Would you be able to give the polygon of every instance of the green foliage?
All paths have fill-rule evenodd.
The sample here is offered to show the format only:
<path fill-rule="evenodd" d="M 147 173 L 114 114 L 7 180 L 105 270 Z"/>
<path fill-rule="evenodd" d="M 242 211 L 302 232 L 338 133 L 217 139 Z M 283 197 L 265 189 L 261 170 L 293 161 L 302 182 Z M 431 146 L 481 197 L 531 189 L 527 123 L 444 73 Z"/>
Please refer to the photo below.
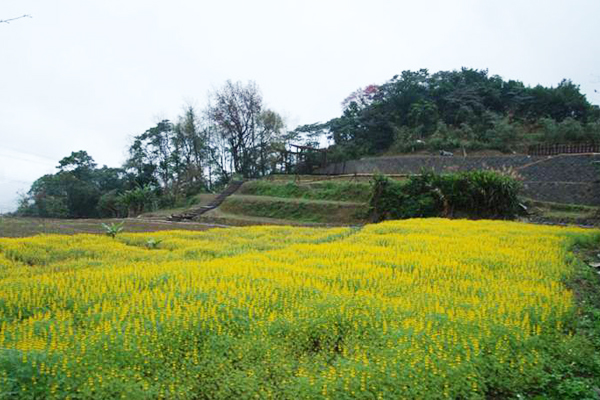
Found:
<path fill-rule="evenodd" d="M 538 134 L 539 140 L 545 143 L 596 143 L 600 142 L 600 122 L 591 123 L 585 124 L 569 116 L 561 122 L 557 122 L 549 118 L 542 118 L 539 122 L 539 127 Z"/>
<path fill-rule="evenodd" d="M 158 239 L 150 238 L 146 240 L 146 247 L 150 249 L 157 249 L 159 245 L 164 239 Z"/>
<path fill-rule="evenodd" d="M 133 217 L 138 215 L 145 211 L 153 210 L 156 199 L 156 195 L 152 187 L 148 185 L 138 186 L 136 188 L 123 192 L 118 198 L 118 203 L 122 205 L 127 211 L 128 217 Z"/>
<path fill-rule="evenodd" d="M 565 79 L 556 87 L 528 87 L 517 81 L 504 81 L 500 76 L 489 76 L 487 70 L 462 69 L 458 71 L 441 71 L 431 75 L 426 69 L 403 72 L 382 85 L 372 85 L 362 91 L 355 92 L 345 101 L 343 115 L 324 124 L 329 130 L 330 138 L 334 140 L 330 160 L 335 161 L 354 159 L 367 154 L 376 154 L 391 150 L 395 152 L 412 152 L 422 150 L 442 150 L 463 149 L 467 150 L 494 149 L 506 152 L 514 151 L 516 147 L 548 140 L 566 142 L 598 141 L 600 137 L 598 126 L 600 110 L 588 102 L 577 85 Z"/>
<path fill-rule="evenodd" d="M 412 176 L 407 182 L 394 182 L 383 176 L 375 176 L 372 182 L 372 192 L 370 202 L 371 215 L 373 220 L 396 219 L 443 216 L 449 217 L 490 218 L 511 218 L 519 213 L 519 204 L 518 193 L 520 189 L 520 183 L 512 177 L 493 171 L 475 171 L 447 174 L 439 174 L 425 171 L 417 176 Z"/>
<path fill-rule="evenodd" d="M 113 223 L 109 225 L 105 223 L 101 223 L 101 225 L 105 231 L 105 234 L 109 236 L 114 239 L 116 236 L 124 230 L 124 221 L 121 222 L 117 224 Z"/>
<path fill-rule="evenodd" d="M 101 217 L 109 217 L 113 218 L 122 216 L 126 214 L 126 209 L 120 200 L 120 195 L 118 194 L 118 190 L 114 189 L 101 195 L 98 201 L 97 207 L 98 213 Z"/>
<path fill-rule="evenodd" d="M 568 342 L 556 341 L 553 346 L 548 347 L 547 369 L 544 384 L 543 392 L 554 398 L 569 398 L 573 399 L 590 398 L 590 393 L 595 392 L 597 398 L 600 385 L 600 277 L 595 269 L 587 264 L 600 262 L 600 231 L 592 234 L 580 234 L 572 235 L 571 248 L 575 253 L 577 257 L 569 256 L 573 269 L 573 274 L 565 278 L 565 284 L 573 291 L 577 307 L 567 322 L 566 330 L 570 332 L 570 338 Z"/>
<path fill-rule="evenodd" d="M 117 193 L 129 187 L 129 178 L 123 169 L 103 167 L 98 169 L 92 158 L 84 151 L 77 151 L 59 161 L 57 173 L 44 175 L 35 181 L 26 195 L 20 199 L 17 215 L 51 218 L 80 218 L 118 216 L 122 213 L 116 202 Z"/>
<path fill-rule="evenodd" d="M 87 173 L 95 168 L 97 164 L 96 164 L 91 156 L 85 151 L 81 150 L 82 151 L 72 152 L 70 156 L 64 158 L 59 161 L 59 165 L 56 167 L 61 171 L 73 171 L 79 176 Z"/>

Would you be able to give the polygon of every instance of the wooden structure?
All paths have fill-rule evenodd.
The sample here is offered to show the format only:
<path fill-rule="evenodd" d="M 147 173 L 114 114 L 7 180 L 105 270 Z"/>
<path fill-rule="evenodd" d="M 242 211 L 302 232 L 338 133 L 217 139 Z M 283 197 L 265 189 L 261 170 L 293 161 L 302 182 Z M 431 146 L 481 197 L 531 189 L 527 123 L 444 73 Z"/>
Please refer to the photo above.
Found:
<path fill-rule="evenodd" d="M 549 144 L 533 145 L 528 147 L 528 155 L 536 156 L 540 156 L 564 154 L 575 154 L 596 153 L 600 153 L 600 143 L 584 143 L 582 144 Z"/>

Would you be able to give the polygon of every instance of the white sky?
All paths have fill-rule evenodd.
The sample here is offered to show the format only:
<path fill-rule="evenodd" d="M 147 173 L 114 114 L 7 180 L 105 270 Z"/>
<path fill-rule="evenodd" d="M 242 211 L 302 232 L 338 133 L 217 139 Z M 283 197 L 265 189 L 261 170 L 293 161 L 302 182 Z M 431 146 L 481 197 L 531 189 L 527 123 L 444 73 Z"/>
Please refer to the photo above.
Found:
<path fill-rule="evenodd" d="M 328 120 L 341 114 L 341 100 L 360 86 L 382 83 L 404 70 L 428 69 L 432 72 L 465 68 L 489 69 L 489 73 L 533 85 L 555 86 L 564 78 L 572 79 L 595 105 L 600 102 L 600 86 L 600 0 L 422 0 L 418 1 L 382 0 L 300 0 L 212 0 L 101 0 L 0 0 L 0 21 L 28 13 L 34 17 L 0 25 L 0 212 L 14 209 L 17 190 L 26 191 L 36 178 L 55 171 L 58 160 L 76 150 L 87 150 L 99 165 L 120 166 L 130 139 L 154 125 L 160 117 L 175 120 L 186 101 L 204 109 L 208 92 L 218 88 L 227 80 L 256 81 L 268 106 L 284 116 L 290 129 L 302 124 Z"/>

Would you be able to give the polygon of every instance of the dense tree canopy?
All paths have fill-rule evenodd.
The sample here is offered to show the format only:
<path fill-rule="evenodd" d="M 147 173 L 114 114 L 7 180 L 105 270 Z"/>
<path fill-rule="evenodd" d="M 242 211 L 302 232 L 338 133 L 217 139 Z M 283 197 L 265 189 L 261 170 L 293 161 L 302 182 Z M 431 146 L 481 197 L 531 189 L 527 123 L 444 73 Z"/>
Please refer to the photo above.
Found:
<path fill-rule="evenodd" d="M 43 217 L 66 217 L 71 218 L 115 216 L 119 214 L 119 207 L 117 203 L 117 194 L 126 190 L 131 187 L 131 178 L 123 169 L 106 167 L 97 168 L 96 164 L 91 156 L 84 150 L 75 152 L 59 161 L 58 173 L 45 175 L 35 181 L 27 194 L 22 197 L 18 210 L 19 214 Z"/>
<path fill-rule="evenodd" d="M 600 140 L 599 120 L 600 114 L 598 107 L 590 104 L 575 84 L 565 79 L 555 87 L 528 87 L 518 81 L 506 81 L 498 76 L 489 76 L 487 70 L 463 69 L 456 71 L 442 71 L 431 75 L 427 70 L 405 71 L 381 85 L 371 85 L 353 92 L 343 103 L 343 115 L 326 123 L 330 137 L 335 143 L 333 148 L 339 157 L 352 158 L 367 154 L 376 154 L 388 151 L 407 152 L 424 149 L 449 149 L 458 148 L 479 149 L 490 148 L 504 151 L 517 150 L 519 146 L 541 142 L 579 142 Z"/>

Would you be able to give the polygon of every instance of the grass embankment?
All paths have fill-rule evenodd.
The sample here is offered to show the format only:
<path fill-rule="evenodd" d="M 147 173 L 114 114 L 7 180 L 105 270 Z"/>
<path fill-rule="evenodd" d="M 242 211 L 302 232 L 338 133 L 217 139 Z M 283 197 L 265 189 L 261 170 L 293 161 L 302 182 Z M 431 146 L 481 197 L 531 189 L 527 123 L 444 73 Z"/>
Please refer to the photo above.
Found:
<path fill-rule="evenodd" d="M 222 204 L 217 211 L 206 214 L 204 219 L 215 218 L 228 218 L 235 222 L 236 216 L 242 217 L 239 222 L 244 223 L 246 219 L 250 219 L 259 224 L 263 217 L 266 222 L 277 223 L 310 223 L 344 225 L 363 223 L 366 219 L 368 210 L 367 202 L 370 195 L 370 187 L 369 183 L 347 182 L 326 182 L 297 184 L 293 182 L 277 182 L 260 180 L 245 183 L 236 194 L 227 198 Z"/>
<path fill-rule="evenodd" d="M 532 220 L 536 222 L 563 224 L 594 225 L 596 226 L 600 225 L 600 208 L 591 206 L 548 202 L 526 199 L 525 203 L 528 208 L 528 212 Z"/>
<path fill-rule="evenodd" d="M 323 200 L 349 202 L 360 202 L 364 203 L 368 202 L 371 192 L 371 188 L 369 183 L 353 182 L 335 182 L 331 181 L 299 184 L 292 182 L 286 182 L 278 183 L 265 180 L 258 180 L 249 182 L 243 185 L 238 192 L 240 194 L 286 198 L 293 198 L 309 200 Z"/>
<path fill-rule="evenodd" d="M 320 200 L 308 200 L 258 196 L 236 195 L 226 199 L 220 207 L 221 211 L 232 214 L 272 218 L 302 222 L 309 222 L 339 224 L 355 224 L 364 222 L 368 209 L 366 204 Z"/>
<path fill-rule="evenodd" d="M 581 301 L 595 301 L 593 288 L 582 294 L 582 287 L 597 285 L 588 268 L 568 253 L 573 243 L 591 253 L 600 240 L 597 231 L 531 225 L 507 222 L 429 219 L 388 222 L 357 229 L 347 228 L 328 229 L 269 227 L 122 234 L 115 239 L 89 235 L 0 239 L 0 398 L 267 398 L 299 399 L 338 398 L 392 399 L 401 398 L 593 398 L 600 379 L 598 307 Z M 568 279 L 573 291 L 563 284 Z"/>

